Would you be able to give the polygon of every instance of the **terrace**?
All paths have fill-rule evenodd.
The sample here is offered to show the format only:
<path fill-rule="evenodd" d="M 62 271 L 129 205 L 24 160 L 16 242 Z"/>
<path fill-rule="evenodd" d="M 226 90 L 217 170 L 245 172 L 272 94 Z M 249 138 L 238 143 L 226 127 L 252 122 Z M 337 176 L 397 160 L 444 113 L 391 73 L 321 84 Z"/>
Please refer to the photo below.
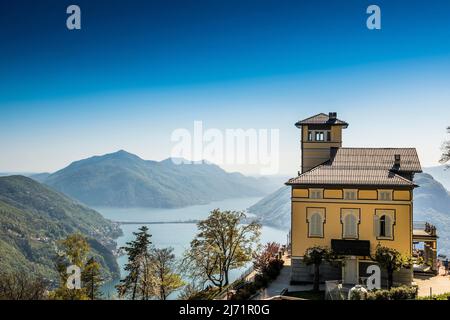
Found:
<path fill-rule="evenodd" d="M 415 273 L 432 273 L 436 274 L 438 272 L 437 259 L 437 241 L 438 237 L 436 231 L 436 227 L 428 222 L 418 221 L 413 223 L 413 248 L 414 270 Z"/>

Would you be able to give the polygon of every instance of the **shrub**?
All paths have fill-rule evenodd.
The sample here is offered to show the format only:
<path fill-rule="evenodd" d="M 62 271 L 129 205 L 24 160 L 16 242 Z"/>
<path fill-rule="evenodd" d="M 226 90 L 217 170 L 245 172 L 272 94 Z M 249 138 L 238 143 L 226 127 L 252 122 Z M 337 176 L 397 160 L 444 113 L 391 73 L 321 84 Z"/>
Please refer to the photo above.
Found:
<path fill-rule="evenodd" d="M 279 259 L 274 259 L 270 261 L 266 270 L 265 269 L 265 274 L 272 280 L 276 278 L 280 273 L 282 266 L 283 268 L 284 261 Z"/>
<path fill-rule="evenodd" d="M 368 295 L 367 289 L 366 289 L 361 286 L 361 287 L 357 288 L 359 287 L 352 288 L 350 291 L 350 295 L 349 300 L 363 300 L 367 299 L 367 293 Z"/>
<path fill-rule="evenodd" d="M 392 300 L 402 300 L 415 299 L 417 291 L 415 287 L 410 287 L 403 286 L 399 287 L 396 287 L 391 289 L 390 294 Z"/>
<path fill-rule="evenodd" d="M 415 299 L 416 297 L 416 293 L 417 291 L 415 287 L 412 287 L 402 286 L 400 287 L 395 287 L 390 290 L 378 290 L 372 291 L 367 294 L 367 299 L 370 300 L 402 300 Z"/>
<path fill-rule="evenodd" d="M 367 300 L 390 300 L 389 290 L 376 290 L 375 291 L 369 292 L 367 295 Z"/>
<path fill-rule="evenodd" d="M 257 274 L 255 277 L 254 282 L 257 287 L 260 288 L 266 287 L 269 281 L 268 277 L 264 275 Z"/>

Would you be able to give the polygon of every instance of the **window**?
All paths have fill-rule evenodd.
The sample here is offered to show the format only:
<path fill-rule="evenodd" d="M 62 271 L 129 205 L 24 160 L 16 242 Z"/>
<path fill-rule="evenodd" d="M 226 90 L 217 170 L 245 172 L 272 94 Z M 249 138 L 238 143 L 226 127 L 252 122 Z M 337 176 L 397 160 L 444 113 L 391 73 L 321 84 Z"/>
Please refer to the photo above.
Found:
<path fill-rule="evenodd" d="M 308 233 L 308 237 L 323 237 L 324 235 L 323 228 L 324 230 L 325 216 L 325 209 L 321 208 L 308 208 L 307 211 Z"/>
<path fill-rule="evenodd" d="M 342 208 L 341 213 L 342 233 L 343 231 L 342 238 L 345 239 L 358 239 L 358 235 L 359 233 L 358 231 L 360 219 L 360 213 L 358 209 L 343 209 Z"/>
<path fill-rule="evenodd" d="M 310 198 L 313 199 L 322 199 L 323 197 L 323 190 L 321 189 L 311 189 L 310 192 Z"/>
<path fill-rule="evenodd" d="M 388 216 L 390 215 L 382 215 L 380 218 L 379 223 L 380 227 L 379 225 L 380 230 L 379 237 L 391 238 L 392 236 L 392 225 L 391 218 Z"/>
<path fill-rule="evenodd" d="M 390 201 L 392 200 L 392 191 L 390 190 L 382 190 L 380 191 L 379 192 L 379 200 Z"/>
<path fill-rule="evenodd" d="M 331 141 L 331 131 L 329 130 L 323 130 L 319 131 L 312 130 L 308 131 L 307 141 Z"/>
<path fill-rule="evenodd" d="M 325 135 L 323 131 L 316 131 L 315 134 L 315 140 L 318 141 L 324 141 L 325 139 L 324 140 L 324 135 Z"/>
<path fill-rule="evenodd" d="M 347 200 L 357 200 L 357 190 L 344 190 L 344 199 Z"/>
<path fill-rule="evenodd" d="M 374 226 L 375 232 L 377 239 L 387 239 L 392 240 L 393 238 L 394 227 L 395 221 L 395 215 L 393 210 L 383 210 L 381 211 L 377 211 L 374 218 Z"/>

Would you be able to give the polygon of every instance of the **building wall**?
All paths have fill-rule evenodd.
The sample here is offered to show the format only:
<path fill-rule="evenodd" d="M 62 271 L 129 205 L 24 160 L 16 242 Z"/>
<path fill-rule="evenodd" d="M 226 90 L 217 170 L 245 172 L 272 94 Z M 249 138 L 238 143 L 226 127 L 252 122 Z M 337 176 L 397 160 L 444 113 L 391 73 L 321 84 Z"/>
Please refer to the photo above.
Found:
<path fill-rule="evenodd" d="M 309 126 L 305 125 L 302 128 L 301 138 L 302 142 L 302 172 L 307 171 L 316 166 L 330 159 L 330 147 L 342 147 L 342 126 L 338 125 L 324 127 L 323 131 L 324 130 L 331 130 L 331 141 L 314 141 L 310 142 L 307 140 L 309 128 Z"/>
<path fill-rule="evenodd" d="M 398 250 L 402 254 L 410 256 L 412 252 L 412 204 L 411 200 L 404 200 L 411 198 L 411 190 L 399 190 L 394 191 L 394 201 L 366 200 L 353 200 L 351 201 L 342 199 L 342 190 L 330 189 L 324 189 L 324 199 L 307 199 L 308 189 L 294 188 L 292 192 L 292 214 L 291 218 L 292 254 L 293 257 L 302 257 L 307 248 L 315 246 L 331 246 L 331 239 L 342 239 L 343 226 L 341 222 L 341 209 L 345 208 L 354 209 L 359 209 L 360 215 L 360 221 L 358 227 L 358 240 L 370 240 L 371 252 L 374 252 L 378 244 Z M 395 217 L 395 221 L 393 229 L 393 240 L 378 239 L 375 234 L 374 227 L 374 216 L 376 211 L 381 209 L 393 210 Z M 324 234 L 322 238 L 308 238 L 307 208 L 324 208 L 325 212 Z M 358 191 L 359 196 L 363 195 L 368 197 L 370 194 L 377 193 L 377 190 L 363 190 Z"/>
<path fill-rule="evenodd" d="M 292 264 L 291 275 L 291 282 L 296 283 L 313 283 L 314 271 L 313 266 L 304 264 L 302 258 L 293 258 L 291 264 Z M 325 262 L 320 266 L 320 282 L 324 282 L 330 280 L 342 280 L 342 264 L 338 261 L 332 264 Z M 393 277 L 394 285 L 410 285 L 413 281 L 413 269 L 406 269 L 405 268 L 394 272 Z M 375 261 L 359 261 L 359 277 L 368 277 L 367 268 L 371 265 L 377 264 Z M 386 269 L 381 268 L 381 288 L 387 288 L 388 276 Z"/>

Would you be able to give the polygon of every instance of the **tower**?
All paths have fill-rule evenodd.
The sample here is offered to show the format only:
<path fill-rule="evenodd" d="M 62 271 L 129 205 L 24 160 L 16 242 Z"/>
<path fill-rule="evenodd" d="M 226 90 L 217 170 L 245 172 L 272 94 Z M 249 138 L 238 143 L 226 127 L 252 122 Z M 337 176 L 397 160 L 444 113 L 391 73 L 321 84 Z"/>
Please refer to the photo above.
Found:
<path fill-rule="evenodd" d="M 301 172 L 303 173 L 324 162 L 330 159 L 330 154 L 331 148 L 335 147 L 337 148 L 342 147 L 342 129 L 349 127 L 347 122 L 337 119 L 337 112 L 330 112 L 328 115 L 323 113 L 318 114 L 303 120 L 299 121 L 294 125 L 301 130 Z"/>

